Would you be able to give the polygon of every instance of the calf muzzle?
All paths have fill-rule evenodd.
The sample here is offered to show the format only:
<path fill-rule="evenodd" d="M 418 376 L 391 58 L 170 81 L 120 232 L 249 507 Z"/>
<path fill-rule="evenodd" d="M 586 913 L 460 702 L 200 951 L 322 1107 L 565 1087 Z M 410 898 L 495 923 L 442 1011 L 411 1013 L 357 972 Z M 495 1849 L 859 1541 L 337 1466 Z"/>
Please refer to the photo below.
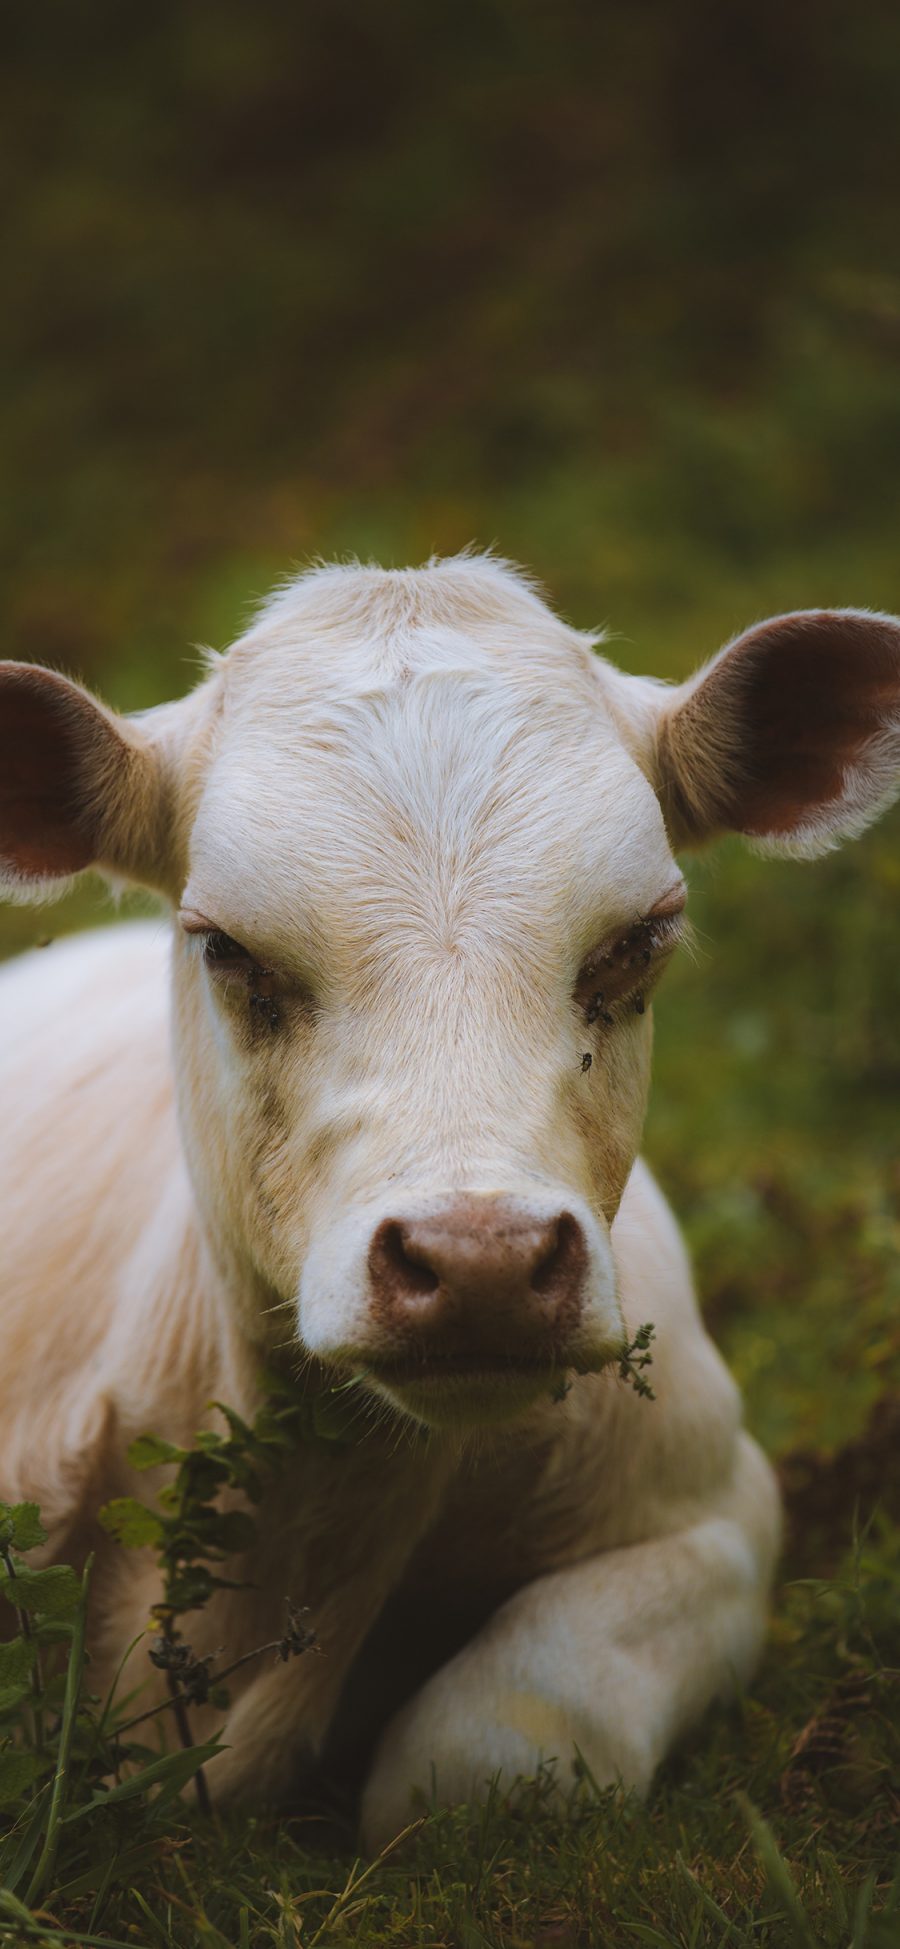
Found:
<path fill-rule="evenodd" d="M 565 1363 L 566 1353 L 581 1320 L 589 1251 L 580 1222 L 567 1210 L 548 1217 L 533 1213 L 517 1201 L 496 1197 L 459 1196 L 423 1215 L 386 1217 L 375 1229 L 368 1256 L 371 1307 L 386 1353 L 394 1359 L 462 1370 L 490 1367 L 545 1367 Z"/>

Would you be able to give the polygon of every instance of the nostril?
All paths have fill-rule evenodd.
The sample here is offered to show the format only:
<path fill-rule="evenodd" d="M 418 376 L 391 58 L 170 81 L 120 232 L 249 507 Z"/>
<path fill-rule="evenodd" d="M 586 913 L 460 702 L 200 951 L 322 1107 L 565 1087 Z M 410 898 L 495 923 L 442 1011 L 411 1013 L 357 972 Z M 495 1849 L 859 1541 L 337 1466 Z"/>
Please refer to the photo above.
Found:
<path fill-rule="evenodd" d="M 575 1292 L 580 1284 L 585 1262 L 584 1236 L 576 1219 L 569 1213 L 563 1212 L 554 1224 L 552 1243 L 531 1272 L 530 1287 L 544 1299 L 562 1300 Z"/>
<path fill-rule="evenodd" d="M 440 1282 L 437 1273 L 427 1264 L 410 1253 L 402 1225 L 395 1221 L 387 1221 L 380 1227 L 374 1246 L 382 1276 L 386 1274 L 396 1296 L 405 1299 L 424 1297 L 436 1290 Z"/>

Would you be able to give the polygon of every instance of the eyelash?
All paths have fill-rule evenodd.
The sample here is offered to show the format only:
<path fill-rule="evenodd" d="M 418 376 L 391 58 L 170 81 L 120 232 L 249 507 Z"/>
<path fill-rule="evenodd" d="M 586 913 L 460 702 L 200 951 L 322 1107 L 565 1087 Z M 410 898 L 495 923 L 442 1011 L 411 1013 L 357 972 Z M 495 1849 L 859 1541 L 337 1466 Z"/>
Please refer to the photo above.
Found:
<path fill-rule="evenodd" d="M 270 987 L 262 986 L 274 982 L 273 970 L 263 967 L 236 941 L 221 930 L 211 930 L 203 936 L 202 956 L 205 966 L 217 973 L 233 973 L 244 978 L 248 988 L 248 1003 L 252 1014 L 274 1032 L 280 1027 L 281 1016 L 277 1001 Z"/>
<path fill-rule="evenodd" d="M 258 965 L 250 954 L 236 941 L 221 930 L 211 930 L 203 936 L 202 954 L 206 966 L 221 968 L 231 966 L 255 969 Z"/>
<path fill-rule="evenodd" d="M 576 998 L 584 1010 L 586 1020 L 590 1025 L 599 1022 L 608 1027 L 614 1026 L 616 1018 L 610 1008 L 630 1002 L 632 1012 L 644 1014 L 643 973 L 651 980 L 655 972 L 654 965 L 675 947 L 683 930 L 680 915 L 640 919 L 620 936 L 594 951 L 583 964 L 576 985 Z"/>

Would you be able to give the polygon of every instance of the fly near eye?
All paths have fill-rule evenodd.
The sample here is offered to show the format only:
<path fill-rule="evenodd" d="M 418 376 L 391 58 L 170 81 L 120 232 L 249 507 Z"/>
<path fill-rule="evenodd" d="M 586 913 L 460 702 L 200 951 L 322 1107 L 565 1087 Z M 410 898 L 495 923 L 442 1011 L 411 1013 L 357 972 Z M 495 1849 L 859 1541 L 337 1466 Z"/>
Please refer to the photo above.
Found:
<path fill-rule="evenodd" d="M 614 1012 L 617 1004 L 627 1003 L 633 1012 L 642 1015 L 645 1009 L 644 990 L 656 971 L 668 957 L 683 931 L 679 910 L 673 906 L 667 913 L 660 904 L 651 914 L 636 920 L 618 935 L 609 937 L 588 956 L 580 969 L 574 997 L 584 1010 L 587 1022 L 612 1027 L 616 1019 Z"/>
<path fill-rule="evenodd" d="M 276 993 L 276 978 L 272 970 L 264 967 L 239 943 L 221 930 L 211 929 L 204 934 L 202 952 L 204 964 L 217 976 L 226 978 L 220 985 L 226 994 L 244 996 L 249 1006 L 250 1016 L 254 1023 L 275 1032 L 281 1025 L 281 1013 Z"/>

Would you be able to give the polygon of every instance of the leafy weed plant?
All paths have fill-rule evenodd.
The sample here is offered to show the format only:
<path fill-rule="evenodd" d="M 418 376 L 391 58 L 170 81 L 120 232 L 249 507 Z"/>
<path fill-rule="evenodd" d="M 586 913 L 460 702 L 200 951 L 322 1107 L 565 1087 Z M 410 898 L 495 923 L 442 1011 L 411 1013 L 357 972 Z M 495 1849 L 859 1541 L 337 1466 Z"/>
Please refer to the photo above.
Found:
<path fill-rule="evenodd" d="M 220 1748 L 219 1737 L 195 1745 L 190 1728 L 190 1706 L 228 1704 L 227 1680 L 238 1668 L 268 1652 L 286 1662 L 317 1647 L 306 1611 L 288 1599 L 283 1634 L 215 1671 L 210 1658 L 196 1658 L 180 1627 L 187 1613 L 202 1609 L 216 1589 L 242 1587 L 221 1571 L 254 1543 L 257 1529 L 247 1508 L 222 1506 L 222 1494 L 258 1502 L 285 1452 L 298 1438 L 323 1439 L 308 1400 L 272 1376 L 266 1400 L 250 1425 L 231 1408 L 221 1407 L 227 1432 L 202 1429 L 189 1450 L 147 1434 L 130 1446 L 129 1459 L 138 1470 L 172 1464 L 175 1479 L 160 1491 L 157 1508 L 136 1498 L 117 1498 L 100 1513 L 105 1527 L 123 1546 L 155 1549 L 163 1594 L 153 1609 L 150 1661 L 167 1676 L 168 1700 L 124 1720 L 113 1693 L 104 1702 L 89 1691 L 85 1649 L 92 1559 L 79 1577 L 69 1564 L 34 1565 L 27 1558 L 48 1541 L 36 1503 L 0 1504 L 0 1591 L 17 1627 L 0 1649 L 0 1941 L 9 1915 L 14 1935 L 53 1883 L 62 1841 L 70 1886 L 77 1888 L 102 1860 L 108 1875 L 142 1865 L 161 1843 L 173 1802 L 193 1777 L 201 1811 L 212 1811 L 202 1767 Z M 181 1745 L 172 1752 L 151 1748 L 140 1729 L 172 1711 Z"/>
<path fill-rule="evenodd" d="M 185 1615 L 203 1608 L 217 1589 L 242 1587 L 221 1573 L 221 1566 L 246 1552 L 256 1540 L 256 1525 L 247 1508 L 222 1506 L 221 1496 L 238 1494 L 256 1505 L 284 1454 L 300 1439 L 322 1439 L 322 1422 L 309 1398 L 280 1376 L 267 1376 L 267 1395 L 251 1426 L 232 1408 L 216 1402 L 228 1430 L 200 1429 L 190 1450 L 149 1434 L 141 1437 L 129 1447 L 128 1459 L 139 1471 L 173 1464 L 175 1479 L 160 1490 L 156 1507 L 135 1498 L 116 1498 L 100 1511 L 104 1528 L 126 1547 L 151 1547 L 156 1551 L 163 1592 L 152 1613 L 157 1635 L 149 1650 L 150 1662 L 166 1676 L 170 1699 L 129 1721 L 118 1732 L 131 1731 L 171 1705 L 183 1749 L 192 1749 L 188 1707 L 210 1703 L 224 1710 L 228 1704 L 227 1680 L 236 1670 L 270 1651 L 285 1661 L 315 1647 L 315 1634 L 306 1621 L 307 1613 L 287 1597 L 285 1627 L 280 1637 L 247 1653 L 215 1672 L 210 1657 L 197 1658 L 181 1629 Z M 201 1768 L 196 1771 L 197 1800 L 204 1814 L 211 1811 L 209 1789 Z M 340 1438 L 340 1422 L 331 1438 Z"/>
<path fill-rule="evenodd" d="M 0 1649 L 0 1943 L 83 1944 L 118 1949 L 134 1943 L 231 1949 L 344 1942 L 498 1946 L 643 1943 L 667 1949 L 895 1949 L 900 1936 L 900 1875 L 895 1831 L 900 1805 L 900 1629 L 895 1598 L 900 1575 L 900 1529 L 882 1517 L 854 1536 L 849 1554 L 833 1579 L 802 1578 L 787 1586 L 774 1626 L 772 1649 L 754 1693 L 714 1719 L 668 1767 L 647 1806 L 598 1788 L 583 1767 L 562 1820 L 554 1766 L 511 1798 L 494 1786 L 481 1809 L 424 1810 L 402 1849 L 367 1865 L 347 1859 L 348 1823 L 326 1806 L 276 1822 L 263 1814 L 201 1818 L 178 1798 L 220 1747 L 218 1739 L 190 1745 L 190 1708 L 209 1699 L 224 1705 L 230 1667 L 195 1658 L 182 1626 L 224 1582 L 223 1564 L 253 1540 L 250 1511 L 221 1507 L 222 1492 L 258 1502 L 287 1442 L 314 1435 L 306 1403 L 272 1397 L 251 1425 L 224 1409 L 226 1432 L 204 1431 L 189 1451 L 144 1436 L 131 1453 L 137 1465 L 175 1469 L 157 1509 L 136 1500 L 108 1506 L 105 1524 L 124 1545 L 156 1548 L 163 1586 L 150 1651 L 172 1688 L 169 1702 L 130 1719 L 90 1692 L 84 1649 L 91 1572 L 27 1561 L 46 1539 L 34 1504 L 0 1507 L 1 1588 L 15 1633 Z M 259 1649 L 288 1658 L 313 1647 L 304 1612 L 290 1610 L 283 1639 Z M 173 1714 L 185 1743 L 168 1752 L 145 1744 L 144 1727 Z"/>

